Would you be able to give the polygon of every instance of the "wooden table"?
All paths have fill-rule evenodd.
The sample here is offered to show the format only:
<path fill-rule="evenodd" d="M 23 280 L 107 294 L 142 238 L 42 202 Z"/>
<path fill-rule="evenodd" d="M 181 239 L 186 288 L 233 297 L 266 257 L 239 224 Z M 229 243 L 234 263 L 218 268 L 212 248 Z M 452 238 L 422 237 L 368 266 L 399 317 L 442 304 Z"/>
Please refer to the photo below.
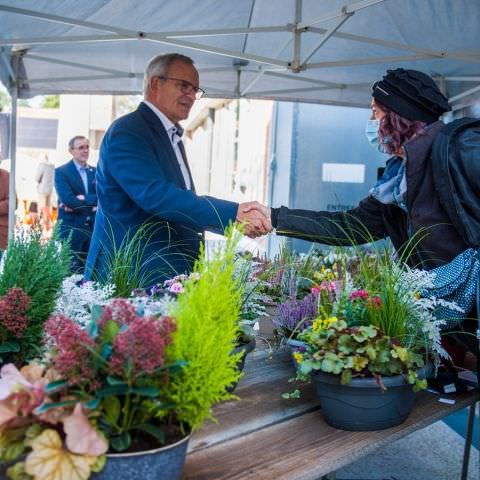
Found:
<path fill-rule="evenodd" d="M 472 416 L 474 403 L 480 399 L 478 391 L 455 396 L 456 404 L 450 405 L 438 402 L 438 396 L 427 392 L 417 394 L 416 404 L 411 415 L 403 424 L 387 430 L 368 432 L 349 432 L 336 429 L 325 424 L 311 385 L 303 386 L 301 400 L 284 400 L 280 394 L 293 389 L 288 380 L 294 372 L 290 357 L 284 350 L 269 356 L 267 351 L 257 351 L 247 359 L 245 374 L 235 392 L 242 400 L 223 404 L 214 409 L 218 424 L 208 423 L 191 438 L 183 480 L 317 480 L 362 457 L 385 445 L 426 426 L 458 410 L 471 406 Z"/>

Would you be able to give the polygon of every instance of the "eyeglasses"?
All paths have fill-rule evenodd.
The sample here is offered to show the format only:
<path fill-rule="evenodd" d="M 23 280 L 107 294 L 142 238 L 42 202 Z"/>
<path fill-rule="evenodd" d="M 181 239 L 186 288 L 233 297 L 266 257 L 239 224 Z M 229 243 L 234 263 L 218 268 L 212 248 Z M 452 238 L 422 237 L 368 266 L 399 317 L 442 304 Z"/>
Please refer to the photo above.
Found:
<path fill-rule="evenodd" d="M 183 94 L 189 94 L 192 92 L 194 92 L 196 99 L 200 99 L 206 92 L 201 88 L 197 87 L 191 83 L 182 79 L 175 78 L 173 77 L 159 76 L 157 77 L 163 80 L 169 80 L 177 82 L 177 86 Z"/>

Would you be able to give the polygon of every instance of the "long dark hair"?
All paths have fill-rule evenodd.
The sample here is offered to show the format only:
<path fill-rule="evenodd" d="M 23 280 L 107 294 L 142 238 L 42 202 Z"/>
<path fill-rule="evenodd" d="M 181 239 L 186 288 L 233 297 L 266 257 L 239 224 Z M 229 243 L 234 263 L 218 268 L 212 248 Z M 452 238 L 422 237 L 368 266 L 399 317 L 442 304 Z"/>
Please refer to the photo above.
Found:
<path fill-rule="evenodd" d="M 392 154 L 396 153 L 404 143 L 412 138 L 416 135 L 424 135 L 426 123 L 416 120 L 410 120 L 405 118 L 394 112 L 376 100 L 375 101 L 376 104 L 386 115 L 381 119 L 378 134 L 379 140 L 383 143 L 384 139 L 388 139 L 388 142 L 384 144 L 387 153 Z"/>

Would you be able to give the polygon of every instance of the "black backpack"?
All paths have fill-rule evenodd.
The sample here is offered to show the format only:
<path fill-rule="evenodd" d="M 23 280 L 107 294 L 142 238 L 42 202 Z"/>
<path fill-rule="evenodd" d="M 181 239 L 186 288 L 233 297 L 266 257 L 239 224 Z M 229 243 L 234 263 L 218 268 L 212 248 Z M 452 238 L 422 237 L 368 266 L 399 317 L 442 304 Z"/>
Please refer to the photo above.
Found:
<path fill-rule="evenodd" d="M 480 259 L 480 119 L 464 118 L 448 123 L 436 137 L 433 143 L 431 156 L 434 180 L 439 196 L 440 201 L 450 220 L 467 244 L 476 250 L 476 257 Z M 480 337 L 472 341 L 474 352 L 477 358 L 477 382 L 480 387 Z M 476 280 L 476 303 L 478 332 L 480 332 L 480 275 Z"/>
<path fill-rule="evenodd" d="M 464 118 L 448 123 L 437 135 L 433 143 L 431 153 L 434 182 L 442 205 L 452 223 L 468 245 L 476 249 L 480 248 L 480 119 Z"/>

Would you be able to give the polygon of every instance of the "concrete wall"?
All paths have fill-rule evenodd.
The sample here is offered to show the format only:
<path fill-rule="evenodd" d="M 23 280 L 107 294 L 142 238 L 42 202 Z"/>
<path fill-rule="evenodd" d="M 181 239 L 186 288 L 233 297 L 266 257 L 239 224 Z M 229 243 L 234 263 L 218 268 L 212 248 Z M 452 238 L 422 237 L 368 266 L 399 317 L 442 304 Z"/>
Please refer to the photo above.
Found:
<path fill-rule="evenodd" d="M 277 103 L 273 122 L 277 129 L 272 133 L 271 152 L 274 167 L 271 171 L 270 205 L 276 207 L 284 205 L 294 208 L 335 211 L 340 210 L 347 210 L 357 205 L 358 201 L 367 195 L 369 190 L 377 180 L 380 168 L 384 167 L 388 155 L 383 155 L 371 148 L 364 135 L 365 125 L 370 116 L 370 109 L 365 109 L 291 103 Z M 293 248 L 303 251 L 308 250 L 312 243 L 293 239 Z M 280 243 L 278 239 L 270 239 L 270 255 L 277 251 Z"/>

